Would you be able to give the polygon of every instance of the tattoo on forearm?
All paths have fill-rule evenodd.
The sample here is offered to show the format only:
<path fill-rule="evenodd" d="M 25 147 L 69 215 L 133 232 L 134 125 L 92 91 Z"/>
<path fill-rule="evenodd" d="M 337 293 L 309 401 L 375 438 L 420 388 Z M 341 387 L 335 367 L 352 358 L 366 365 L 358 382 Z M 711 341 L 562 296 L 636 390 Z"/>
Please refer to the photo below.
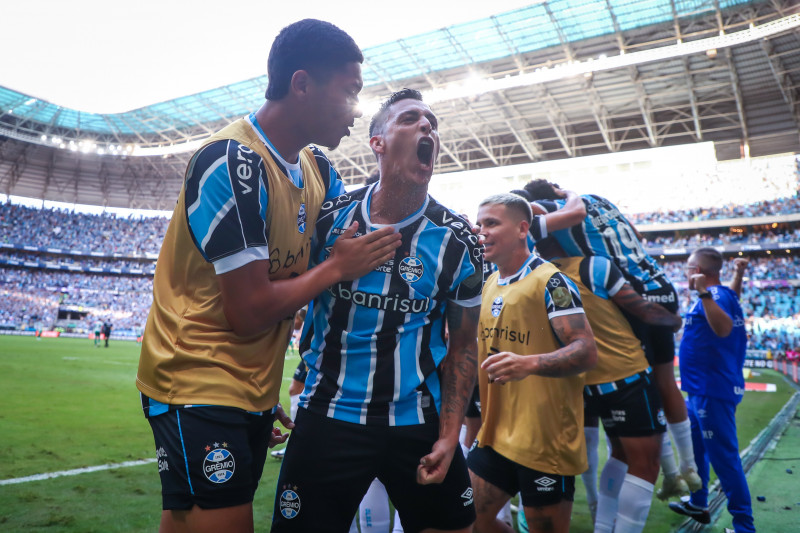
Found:
<path fill-rule="evenodd" d="M 480 307 L 467 308 L 451 304 L 447 312 L 447 322 L 450 335 L 450 346 L 446 357 L 442 364 L 442 413 L 454 414 L 459 417 L 463 416 L 472 393 L 477 373 L 477 325 L 480 313 Z"/>
<path fill-rule="evenodd" d="M 551 377 L 561 377 L 579 374 L 587 369 L 590 351 L 594 349 L 593 345 L 593 338 L 586 328 L 586 320 L 584 314 L 572 314 L 551 321 L 556 334 L 565 346 L 551 353 L 535 356 L 538 357 L 536 375 Z"/>

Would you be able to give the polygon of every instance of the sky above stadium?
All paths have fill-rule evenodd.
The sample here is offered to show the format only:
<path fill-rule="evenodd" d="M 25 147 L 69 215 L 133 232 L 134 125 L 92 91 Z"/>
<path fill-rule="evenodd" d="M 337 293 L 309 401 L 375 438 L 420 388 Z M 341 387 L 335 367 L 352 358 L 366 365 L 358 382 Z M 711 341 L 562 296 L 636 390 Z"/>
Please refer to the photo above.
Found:
<path fill-rule="evenodd" d="M 301 18 L 312 17 L 330 21 L 350 33 L 363 48 L 512 10 L 536 2 L 532 0 L 405 0 L 401 2 L 369 2 L 361 0 L 310 0 L 282 2 L 267 0 L 138 0 L 134 2 L 116 2 L 105 0 L 27 0 L 23 2 L 3 2 L 3 29 L 0 38 L 0 85 L 66 107 L 96 113 L 117 113 L 240 81 L 265 74 L 269 47 L 280 28 Z"/>

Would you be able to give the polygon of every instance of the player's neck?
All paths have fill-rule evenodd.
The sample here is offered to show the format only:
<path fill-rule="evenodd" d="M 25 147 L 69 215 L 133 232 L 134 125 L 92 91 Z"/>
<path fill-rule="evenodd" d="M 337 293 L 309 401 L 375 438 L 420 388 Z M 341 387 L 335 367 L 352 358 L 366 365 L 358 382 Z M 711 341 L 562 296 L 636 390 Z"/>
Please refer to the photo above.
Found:
<path fill-rule="evenodd" d="M 518 247 L 508 256 L 507 261 L 505 258 L 496 263 L 500 278 L 506 278 L 511 276 L 518 272 L 526 262 L 530 256 L 530 252 L 526 248 Z"/>
<path fill-rule="evenodd" d="M 266 136 L 280 155 L 286 162 L 293 163 L 298 161 L 299 153 L 308 143 L 299 133 L 299 128 L 286 127 L 292 124 L 292 120 L 287 118 L 287 110 L 280 103 L 267 100 L 255 113 L 256 120 Z"/>
<path fill-rule="evenodd" d="M 370 202 L 370 218 L 373 223 L 382 224 L 395 224 L 409 217 L 421 208 L 427 197 L 427 185 L 414 186 L 385 180 L 381 180 L 373 190 Z"/>

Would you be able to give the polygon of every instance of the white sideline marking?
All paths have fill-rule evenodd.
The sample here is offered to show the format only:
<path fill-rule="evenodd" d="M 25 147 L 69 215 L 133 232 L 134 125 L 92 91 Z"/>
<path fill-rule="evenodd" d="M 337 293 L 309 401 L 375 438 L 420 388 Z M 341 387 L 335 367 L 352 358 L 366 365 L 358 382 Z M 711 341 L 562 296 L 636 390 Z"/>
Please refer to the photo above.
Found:
<path fill-rule="evenodd" d="M 97 363 L 112 364 L 128 366 L 135 366 L 139 364 L 137 362 L 115 361 L 101 360 L 97 360 L 91 359 L 92 363 Z M 73 357 L 64 356 L 62 360 L 69 361 L 90 360 L 85 358 Z"/>
<path fill-rule="evenodd" d="M 76 469 L 39 474 L 23 477 L 0 480 L 0 486 L 43 480 L 66 476 L 71 476 L 99 471 L 128 467 L 138 466 L 156 462 L 157 459 L 153 458 L 134 461 L 127 461 L 120 463 L 111 463 L 103 465 L 85 467 Z"/>

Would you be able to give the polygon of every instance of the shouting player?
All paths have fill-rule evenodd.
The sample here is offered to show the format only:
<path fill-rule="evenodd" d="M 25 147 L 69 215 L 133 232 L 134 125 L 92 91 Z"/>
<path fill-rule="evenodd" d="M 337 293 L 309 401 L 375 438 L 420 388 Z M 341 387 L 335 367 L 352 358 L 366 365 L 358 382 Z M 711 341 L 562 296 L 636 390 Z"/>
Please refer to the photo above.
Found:
<path fill-rule="evenodd" d="M 477 324 L 483 275 L 480 245 L 468 222 L 434 200 L 427 193 L 439 149 L 438 119 L 416 90 L 405 89 L 391 95 L 370 123 L 370 143 L 380 166 L 380 181 L 325 203 L 319 220 L 311 260 L 321 263 L 354 221 L 368 234 L 382 227 L 394 227 L 402 236 L 402 243 L 393 258 L 356 281 L 336 283 L 313 301 L 311 332 L 304 337 L 302 352 L 309 369 L 294 432 L 289 441 L 279 477 L 272 531 L 323 532 L 346 531 L 366 490 L 376 477 L 383 483 L 400 516 L 405 531 L 470 531 L 475 514 L 468 474 L 458 440 L 464 414 L 473 389 L 477 365 Z M 445 341 L 445 321 L 448 327 L 449 341 Z"/>

